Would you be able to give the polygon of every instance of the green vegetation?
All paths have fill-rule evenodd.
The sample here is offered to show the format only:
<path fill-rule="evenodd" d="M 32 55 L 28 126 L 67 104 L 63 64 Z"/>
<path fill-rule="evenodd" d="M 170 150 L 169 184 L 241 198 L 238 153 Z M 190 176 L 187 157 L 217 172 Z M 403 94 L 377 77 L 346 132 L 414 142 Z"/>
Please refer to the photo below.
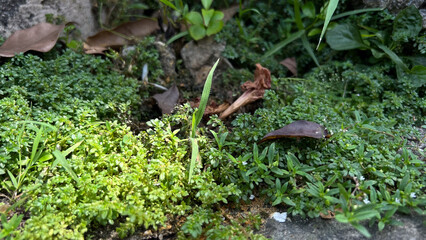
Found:
<path fill-rule="evenodd" d="M 112 50 L 102 57 L 81 54 L 79 48 L 70 49 L 59 43 L 51 52 L 42 54 L 21 54 L 9 59 L 0 59 L 0 209 L 1 220 L 0 239 L 97 239 L 98 230 L 110 227 L 122 237 L 144 230 L 159 231 L 170 226 L 177 239 L 266 239 L 255 232 L 261 225 L 260 216 L 252 215 L 230 219 L 223 209 L 250 203 L 252 196 L 264 199 L 269 205 L 284 207 L 289 214 L 314 218 L 334 211 L 338 221 L 350 224 L 367 237 L 371 234 L 359 223 L 368 219 L 381 230 L 387 225 L 396 224 L 392 217 L 396 212 L 424 214 L 426 202 L 425 153 L 419 146 L 425 141 L 426 120 L 425 73 L 424 65 L 425 39 L 417 9 L 410 7 L 393 16 L 385 10 L 378 12 L 352 11 L 347 1 L 341 1 L 334 11 L 325 1 L 275 1 L 240 1 L 247 11 L 241 12 L 215 33 L 214 39 L 227 43 L 224 55 L 236 68 L 222 74 L 226 86 L 238 89 L 241 83 L 250 79 L 254 63 L 260 63 L 272 71 L 272 89 L 266 91 L 263 101 L 256 110 L 235 115 L 228 121 L 220 121 L 217 116 L 203 117 L 211 89 L 217 88 L 213 77 L 218 61 L 208 75 L 197 111 L 184 103 L 173 114 L 143 122 L 150 114 L 141 111 L 142 101 L 151 97 L 151 90 L 139 80 L 144 64 L 148 64 L 151 80 L 162 76 L 159 54 L 154 46 L 154 37 L 148 37 L 138 42 L 134 49 L 123 56 Z M 264 135 L 294 121 L 303 119 L 316 122 L 326 127 L 332 136 L 327 139 L 283 139 L 258 143 Z M 199 9 L 206 33 L 216 11 L 231 1 L 202 1 L 202 6 L 188 2 L 189 6 Z M 298 78 L 292 78 L 280 61 L 296 55 Z M 191 13 L 182 1 L 160 1 L 182 15 Z M 124 1 L 118 8 L 151 9 L 159 6 L 155 4 L 137 5 L 137 1 Z M 328 25 L 325 37 L 315 52 L 324 22 Z M 136 130 L 131 127 L 138 124 L 146 126 Z M 99 1 L 106 5 L 114 1 Z"/>

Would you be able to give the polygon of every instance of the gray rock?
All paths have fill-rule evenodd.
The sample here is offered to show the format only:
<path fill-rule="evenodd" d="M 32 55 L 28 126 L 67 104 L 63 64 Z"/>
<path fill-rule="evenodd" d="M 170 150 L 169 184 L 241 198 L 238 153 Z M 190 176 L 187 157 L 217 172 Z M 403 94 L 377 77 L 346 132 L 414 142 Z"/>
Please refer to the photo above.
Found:
<path fill-rule="evenodd" d="M 424 4 L 425 0 L 363 0 L 363 4 L 364 3 L 366 7 L 375 7 L 386 8 L 393 13 L 396 14 L 401 10 L 411 5 L 413 5 L 417 8 L 419 8 Z M 423 20 L 423 29 L 425 29 L 426 27 L 426 14 L 425 9 L 420 9 L 420 12 L 422 16 Z"/>
<path fill-rule="evenodd" d="M 303 219 L 299 216 L 287 218 L 287 222 L 280 223 L 270 218 L 258 233 L 275 240 L 289 239 L 296 240 L 318 240 L 322 239 L 349 240 L 367 239 L 354 228 L 350 225 L 341 223 L 334 220 L 325 220 L 320 218 L 312 219 Z M 394 219 L 401 222 L 404 225 L 398 226 L 387 226 L 381 231 L 379 231 L 376 224 L 371 227 L 368 226 L 368 221 L 363 224 L 369 231 L 372 236 L 371 239 L 384 240 L 421 240 L 426 236 L 425 217 L 415 214 L 409 215 L 395 214 Z"/>
<path fill-rule="evenodd" d="M 56 17 L 63 16 L 67 22 L 75 22 L 77 28 L 81 34 L 81 38 L 85 39 L 89 36 L 95 34 L 97 30 L 97 21 L 95 16 L 92 12 L 92 0 L 63 0 L 59 1 L 53 0 L 0 0 L 0 36 L 6 38 L 10 36 L 13 32 L 31 27 L 42 22 L 46 22 L 45 14 L 51 14 Z"/>
<path fill-rule="evenodd" d="M 391 11 L 394 12 L 398 12 L 403 9 L 411 5 L 415 5 L 418 9 L 424 2 L 424 0 L 363 0 L 364 4 L 368 7 L 385 7 Z"/>
<path fill-rule="evenodd" d="M 192 76 L 195 80 L 194 85 L 198 85 L 203 84 L 205 80 L 210 69 L 219 57 L 221 59 L 221 55 L 225 48 L 225 44 L 221 43 L 215 42 L 213 38 L 209 37 L 210 38 L 205 38 L 197 42 L 193 41 L 189 42 L 182 48 L 181 53 L 182 58 L 184 62 L 185 66 L 190 72 Z M 226 64 L 224 60 L 220 63 L 217 72 L 223 67 L 226 68 Z M 220 75 L 216 73 L 215 76 Z"/>
<path fill-rule="evenodd" d="M 176 56 L 174 50 L 171 48 L 166 44 L 160 41 L 156 41 L 154 44 L 160 55 L 160 59 L 162 67 L 162 68 L 166 82 L 169 82 L 175 79 L 177 75 L 176 70 Z"/>

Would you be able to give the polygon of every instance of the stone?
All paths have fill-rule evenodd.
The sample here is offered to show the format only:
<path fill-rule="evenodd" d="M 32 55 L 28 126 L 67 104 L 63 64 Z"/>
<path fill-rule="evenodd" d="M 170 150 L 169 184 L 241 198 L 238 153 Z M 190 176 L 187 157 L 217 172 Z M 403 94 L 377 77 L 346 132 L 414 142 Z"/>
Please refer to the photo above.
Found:
<path fill-rule="evenodd" d="M 85 39 L 89 36 L 95 34 L 98 29 L 97 25 L 97 20 L 92 11 L 92 0 L 63 0 L 59 1 L 55 0 L 0 0 L 0 36 L 7 39 L 13 32 L 31 27 L 42 22 L 46 22 L 46 14 L 51 14 L 55 17 L 64 17 L 67 22 L 74 22 L 77 28 L 81 34 L 80 38 Z"/>
<path fill-rule="evenodd" d="M 160 60 L 164 76 L 166 82 L 170 82 L 174 80 L 177 76 L 176 69 L 176 56 L 174 50 L 168 46 L 168 45 L 163 42 L 157 40 L 154 44 L 160 55 Z"/>
<path fill-rule="evenodd" d="M 426 1 L 422 0 L 363 0 L 363 4 L 364 3 L 366 7 L 370 7 L 375 8 L 375 7 L 386 8 L 391 12 L 395 14 L 396 14 L 401 10 L 411 5 L 413 5 L 417 8 L 421 8 L 423 4 Z M 419 9 L 420 12 L 422 16 L 423 22 L 423 29 L 425 29 L 426 27 L 426 14 L 425 9 Z"/>
<path fill-rule="evenodd" d="M 194 85 L 198 86 L 203 84 L 207 76 L 210 69 L 217 60 L 218 58 L 222 58 L 221 55 L 225 48 L 225 44 L 216 42 L 213 38 L 209 37 L 196 42 L 197 41 L 192 41 L 188 43 L 182 48 L 181 53 L 182 58 L 184 62 L 185 66 L 190 72 L 192 76 L 195 80 Z M 227 67 L 226 61 L 221 61 L 219 64 L 215 74 L 217 77 L 223 69 Z"/>
<path fill-rule="evenodd" d="M 304 219 L 299 216 L 295 217 L 288 217 L 286 221 L 281 223 L 272 218 L 267 220 L 266 224 L 257 232 L 265 236 L 274 240 L 288 239 L 299 240 L 311 239 L 312 240 L 328 239 L 337 240 L 349 240 L 368 239 L 349 224 L 340 223 L 334 219 L 326 220 L 320 218 L 310 219 Z M 400 226 L 392 226 L 388 225 L 381 231 L 378 230 L 377 223 L 370 227 L 368 221 L 363 222 L 363 224 L 368 230 L 373 237 L 370 239 L 385 240 L 419 240 L 426 236 L 426 229 L 424 226 L 425 216 L 414 214 L 407 215 L 398 213 L 392 218 L 402 223 Z"/>

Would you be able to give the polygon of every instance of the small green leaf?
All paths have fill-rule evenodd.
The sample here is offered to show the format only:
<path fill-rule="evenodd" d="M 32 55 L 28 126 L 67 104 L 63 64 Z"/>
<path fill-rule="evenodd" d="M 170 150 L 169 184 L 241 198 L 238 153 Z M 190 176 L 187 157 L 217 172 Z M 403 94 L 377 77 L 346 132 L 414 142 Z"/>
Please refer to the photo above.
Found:
<path fill-rule="evenodd" d="M 337 50 L 349 50 L 363 47 L 367 47 L 362 40 L 360 33 L 356 26 L 348 23 L 344 23 L 346 24 L 341 24 L 332 29 L 328 31 L 326 36 L 326 40 L 332 49 Z"/>
<path fill-rule="evenodd" d="M 192 11 L 190 12 L 185 16 L 188 21 L 193 25 L 198 25 L 203 26 L 203 20 L 202 15 L 198 12 Z"/>
<path fill-rule="evenodd" d="M 349 221 L 347 217 L 343 214 L 337 214 L 335 217 L 336 220 L 343 223 L 348 223 Z"/>
<path fill-rule="evenodd" d="M 209 26 L 210 21 L 213 16 L 215 11 L 213 10 L 215 9 L 205 10 L 207 9 L 202 9 L 201 12 L 202 12 L 202 16 L 204 20 L 204 26 Z"/>
<path fill-rule="evenodd" d="M 211 21 L 218 21 L 223 19 L 224 17 L 224 13 L 220 11 L 214 11 L 214 13 L 211 19 Z"/>
<path fill-rule="evenodd" d="M 18 183 L 16 179 L 12 173 L 8 170 L 7 171 L 9 176 L 12 182 L 14 187 L 15 187 L 15 190 L 18 190 Z"/>
<path fill-rule="evenodd" d="M 173 9 L 177 11 L 178 10 L 175 5 L 170 2 L 171 1 L 165 0 L 160 0 L 160 2 L 161 2 L 167 6 L 168 6 Z"/>
<path fill-rule="evenodd" d="M 302 11 L 304 14 L 306 16 L 310 18 L 315 18 L 316 16 L 315 6 L 313 2 L 311 1 L 309 1 L 305 3 L 302 7 Z"/>
<path fill-rule="evenodd" d="M 221 21 L 211 21 L 209 26 L 208 26 L 206 34 L 208 35 L 206 36 L 210 36 L 217 33 L 222 29 L 224 25 L 223 21 L 219 20 Z"/>
<path fill-rule="evenodd" d="M 209 9 L 211 5 L 213 0 L 201 0 L 202 4 L 205 9 Z"/>
<path fill-rule="evenodd" d="M 296 204 L 291 200 L 287 197 L 283 199 L 284 200 L 282 201 L 288 205 L 292 206 L 296 206 Z"/>
<path fill-rule="evenodd" d="M 339 2 L 339 0 L 330 0 L 328 4 L 327 10 L 326 11 L 326 15 L 324 23 L 320 37 L 317 47 L 317 49 L 319 48 L 320 44 L 325 33 L 327 29 L 329 23 L 336 9 Z"/>
<path fill-rule="evenodd" d="M 352 226 L 355 228 L 362 234 L 366 237 L 369 238 L 371 237 L 371 235 L 365 227 L 358 223 L 352 223 Z"/>
<path fill-rule="evenodd" d="M 205 37 L 206 35 L 206 29 L 201 25 L 191 25 L 189 29 L 190 36 L 195 40 L 199 40 Z"/>

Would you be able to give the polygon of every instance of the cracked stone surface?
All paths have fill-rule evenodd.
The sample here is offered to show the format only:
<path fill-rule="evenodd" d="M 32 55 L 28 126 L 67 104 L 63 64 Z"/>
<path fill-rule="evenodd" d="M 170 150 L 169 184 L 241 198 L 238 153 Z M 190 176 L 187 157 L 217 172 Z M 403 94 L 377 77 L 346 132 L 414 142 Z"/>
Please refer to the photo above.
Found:
<path fill-rule="evenodd" d="M 45 14 L 51 14 L 55 17 L 64 17 L 67 22 L 74 22 L 81 35 L 80 37 L 84 39 L 91 35 L 95 34 L 97 30 L 97 21 L 92 11 L 92 0 L 63 0 L 59 1 L 53 0 L 0 0 L 0 36 L 6 38 L 10 36 L 13 32 L 31 27 L 42 22 L 46 22 Z"/>

